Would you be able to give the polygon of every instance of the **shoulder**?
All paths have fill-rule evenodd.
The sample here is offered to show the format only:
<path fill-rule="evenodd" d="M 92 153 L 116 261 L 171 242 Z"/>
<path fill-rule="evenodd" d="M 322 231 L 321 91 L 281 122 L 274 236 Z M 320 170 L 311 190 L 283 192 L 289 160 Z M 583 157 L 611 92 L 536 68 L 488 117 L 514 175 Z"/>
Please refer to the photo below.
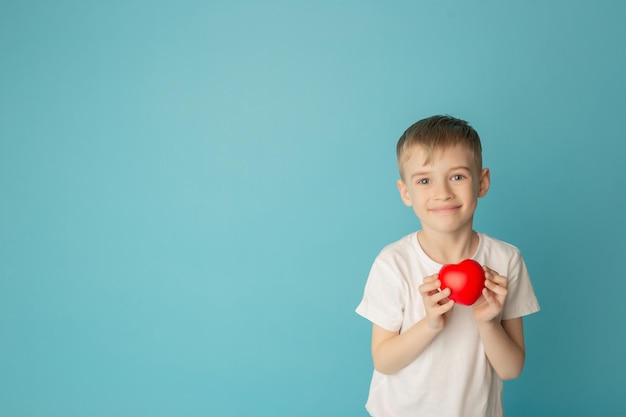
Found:
<path fill-rule="evenodd" d="M 519 248 L 511 244 L 484 234 L 480 234 L 481 241 L 478 256 L 481 263 L 488 266 L 501 274 L 510 275 L 524 266 L 524 261 L 521 252 Z"/>
<path fill-rule="evenodd" d="M 484 252 L 510 259 L 516 259 L 521 258 L 521 253 L 520 249 L 513 245 L 504 241 L 498 239 L 482 233 L 479 233 L 481 244 L 481 248 Z"/>
<path fill-rule="evenodd" d="M 417 238 L 415 233 L 411 233 L 394 242 L 387 245 L 381 250 L 377 256 L 377 261 L 392 261 L 397 262 L 408 259 L 410 257 L 415 253 L 415 249 L 413 240 Z"/>
<path fill-rule="evenodd" d="M 374 261 L 370 273 L 370 277 L 380 276 L 385 280 L 393 280 L 406 281 L 411 280 L 413 276 L 425 276 L 428 274 L 423 274 L 421 270 L 422 263 L 418 252 L 416 248 L 417 244 L 416 234 L 412 233 L 403 237 L 396 241 L 387 245 L 379 252 Z"/>
<path fill-rule="evenodd" d="M 481 235 L 481 239 L 484 239 L 484 244 L 481 256 L 483 259 L 483 263 L 504 276 L 508 277 L 508 294 L 502 315 L 502 320 L 508 320 L 524 316 L 539 311 L 540 308 L 531 283 L 529 273 L 524 260 L 519 249 L 515 246 L 506 242 L 485 235 Z"/>

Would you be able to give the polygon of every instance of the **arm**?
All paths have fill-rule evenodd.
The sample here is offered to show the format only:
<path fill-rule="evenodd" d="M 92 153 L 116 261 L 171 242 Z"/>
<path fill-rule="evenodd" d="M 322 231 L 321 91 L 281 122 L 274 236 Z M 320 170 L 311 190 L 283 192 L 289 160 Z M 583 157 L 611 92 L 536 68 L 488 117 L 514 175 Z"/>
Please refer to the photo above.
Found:
<path fill-rule="evenodd" d="M 502 311 L 508 294 L 507 287 L 508 279 L 485 267 L 486 277 L 485 288 L 483 292 L 483 296 L 474 306 L 474 315 L 487 358 L 498 375 L 503 379 L 515 379 L 521 374 L 525 360 L 525 348 L 522 317 L 501 321 L 497 318 Z"/>
<path fill-rule="evenodd" d="M 372 331 L 372 356 L 375 369 L 384 374 L 394 374 L 415 360 L 445 327 L 446 313 L 452 309 L 455 303 L 447 298 L 451 290 L 437 291 L 441 284 L 436 275 L 425 278 L 419 290 L 422 295 L 426 312 L 426 317 L 414 325 L 404 333 L 392 332 L 374 324 Z"/>
<path fill-rule="evenodd" d="M 521 374 L 525 360 L 525 352 L 523 328 L 523 321 L 521 317 L 510 320 L 504 320 L 500 323 L 496 322 L 485 323 L 478 326 L 480 335 L 489 361 L 499 376 L 504 380 L 517 378 Z"/>

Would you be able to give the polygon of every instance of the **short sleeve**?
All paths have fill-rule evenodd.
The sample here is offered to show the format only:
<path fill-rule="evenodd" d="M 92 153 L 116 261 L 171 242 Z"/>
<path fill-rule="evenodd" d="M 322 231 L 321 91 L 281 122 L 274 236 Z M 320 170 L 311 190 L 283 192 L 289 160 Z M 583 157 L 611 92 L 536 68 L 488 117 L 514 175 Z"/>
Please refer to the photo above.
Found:
<path fill-rule="evenodd" d="M 508 294 L 502 317 L 503 320 L 507 320 L 525 316 L 537 312 L 540 308 L 530 280 L 526 265 L 521 255 L 517 252 L 515 256 L 511 260 L 511 265 L 508 271 Z"/>
<path fill-rule="evenodd" d="M 355 312 L 373 323 L 389 331 L 399 331 L 402 325 L 404 312 L 406 305 L 407 284 L 403 281 L 402 277 L 398 270 L 378 257 L 371 268 L 365 287 L 363 297 Z"/>

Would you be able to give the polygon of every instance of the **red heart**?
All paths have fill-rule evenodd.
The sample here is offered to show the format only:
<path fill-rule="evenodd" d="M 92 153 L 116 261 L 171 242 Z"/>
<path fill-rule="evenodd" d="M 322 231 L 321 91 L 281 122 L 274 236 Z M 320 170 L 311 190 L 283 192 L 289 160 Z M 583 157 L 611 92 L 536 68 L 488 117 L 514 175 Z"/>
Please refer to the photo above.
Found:
<path fill-rule="evenodd" d="M 460 304 L 471 305 L 475 303 L 481 295 L 484 286 L 485 278 L 485 274 L 483 269 L 479 263 L 471 259 L 467 259 L 457 264 L 448 264 L 443 266 L 439 273 L 439 279 L 441 282 L 441 289 L 450 288 L 452 292 L 448 298 Z"/>

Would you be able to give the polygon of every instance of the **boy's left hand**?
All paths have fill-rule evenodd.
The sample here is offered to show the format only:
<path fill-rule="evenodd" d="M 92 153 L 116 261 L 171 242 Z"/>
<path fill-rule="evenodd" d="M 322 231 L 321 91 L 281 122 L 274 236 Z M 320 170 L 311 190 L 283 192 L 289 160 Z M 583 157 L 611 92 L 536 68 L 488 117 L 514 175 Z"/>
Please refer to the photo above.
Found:
<path fill-rule="evenodd" d="M 485 266 L 483 267 L 486 279 L 482 295 L 473 306 L 473 311 L 475 320 L 478 324 L 490 322 L 500 315 L 503 309 L 508 294 L 507 285 L 509 280 L 505 277 L 501 276 L 496 272 Z"/>

